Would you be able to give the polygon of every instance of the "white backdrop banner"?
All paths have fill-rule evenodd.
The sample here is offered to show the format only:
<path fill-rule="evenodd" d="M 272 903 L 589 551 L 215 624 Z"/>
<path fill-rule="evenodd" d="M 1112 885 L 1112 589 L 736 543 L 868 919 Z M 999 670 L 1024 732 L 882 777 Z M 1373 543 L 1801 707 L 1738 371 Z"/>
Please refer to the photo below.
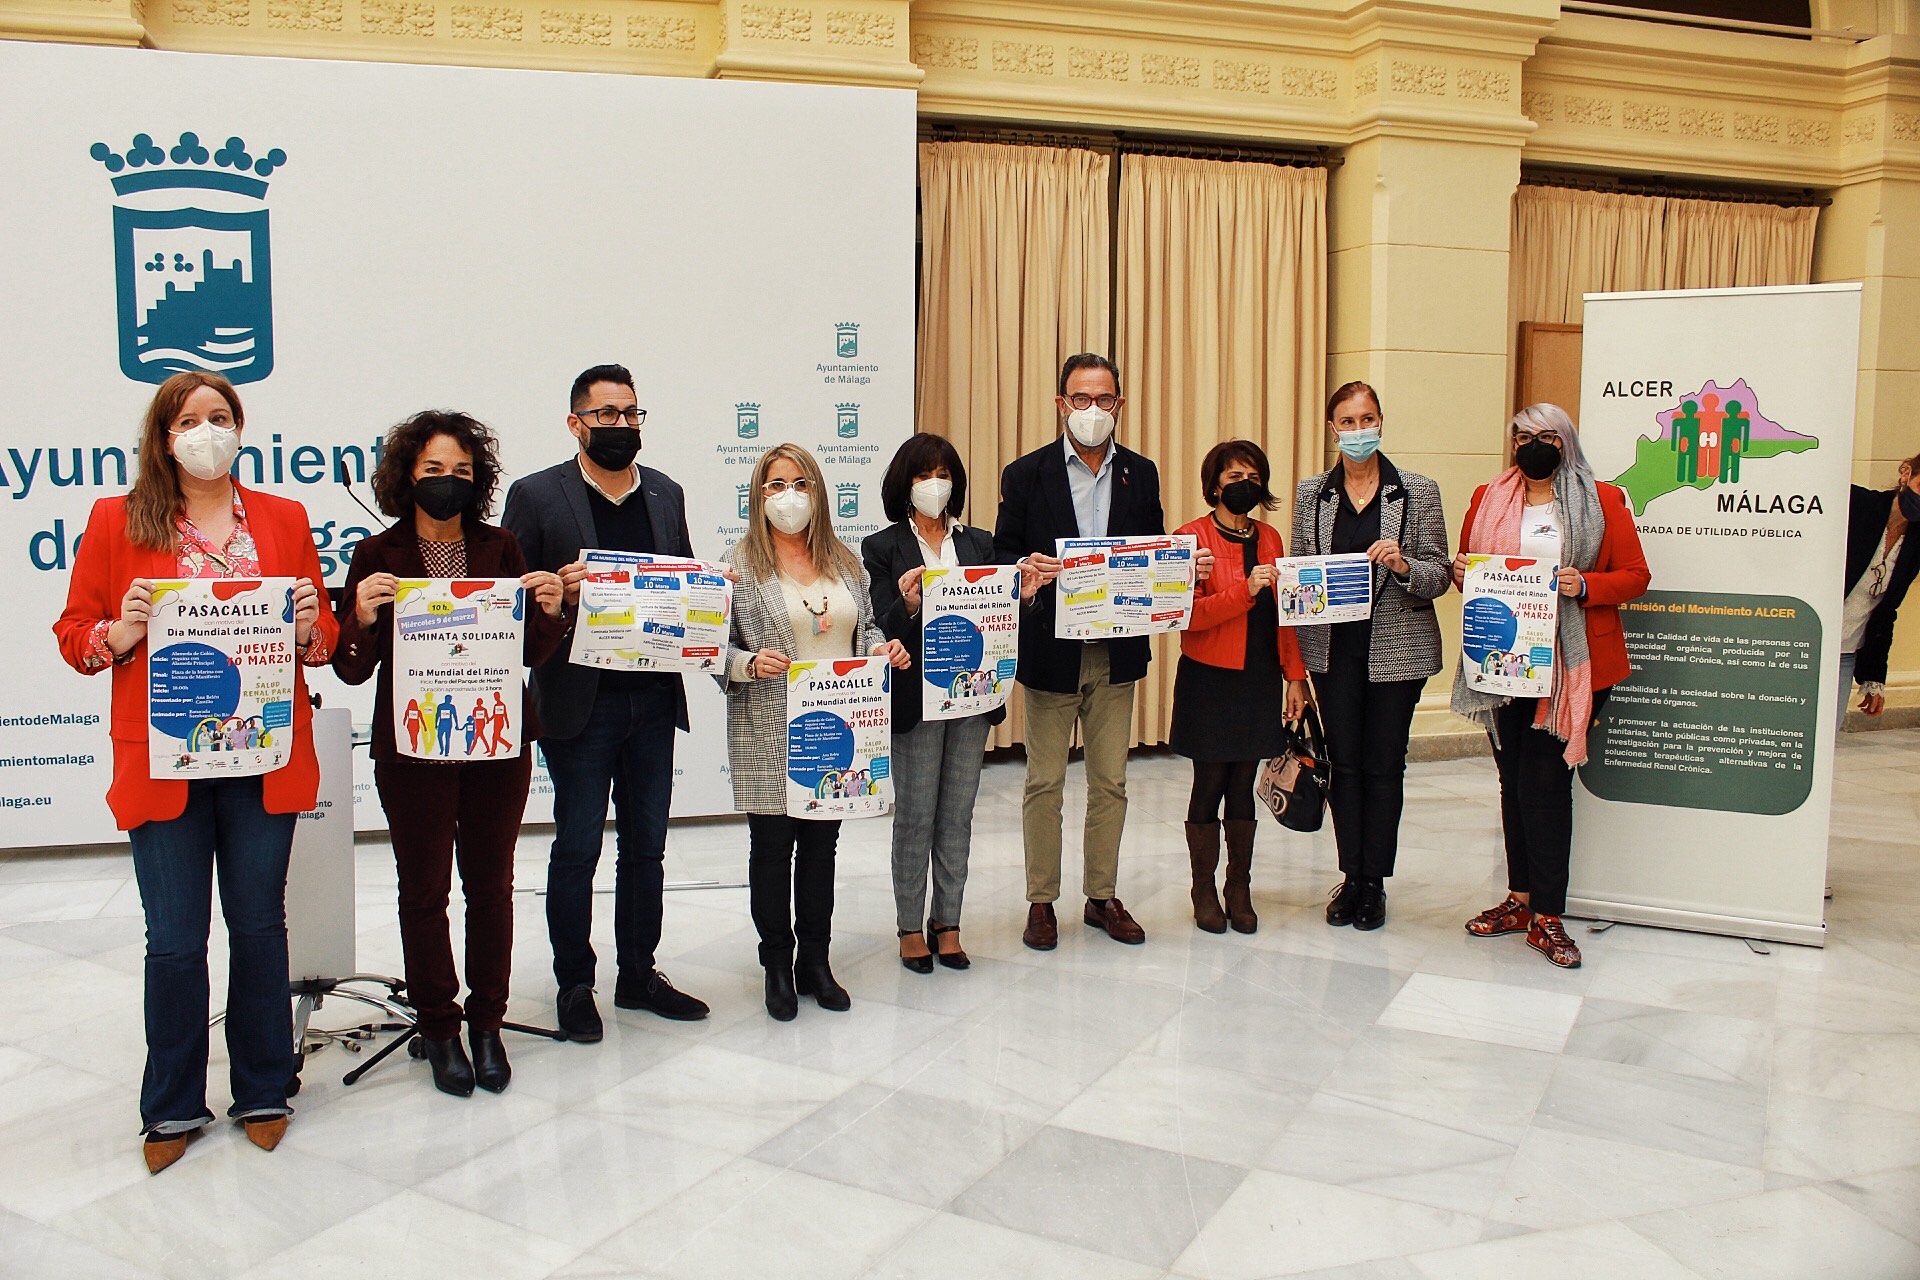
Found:
<path fill-rule="evenodd" d="M 91 502 L 127 490 L 140 416 L 158 381 L 183 367 L 220 370 L 237 383 L 248 415 L 238 478 L 305 503 L 330 585 L 341 584 L 354 544 L 375 526 L 340 484 L 342 472 L 363 499 L 385 429 L 423 407 L 464 409 L 499 431 L 509 480 L 570 457 L 566 395 L 576 373 L 602 361 L 627 364 L 648 415 L 641 458 L 685 487 L 695 554 L 715 559 L 744 531 L 749 467 L 767 445 L 794 440 L 820 457 L 840 532 L 853 542 L 882 524 L 878 488 L 885 464 L 912 426 L 915 96 L 909 91 L 211 56 L 0 42 L 0 118 L 34 123 L 0 135 L 0 163 L 17 198 L 0 201 L 0 367 L 15 395 L 0 436 L 0 562 L 14 602 L 0 646 L 8 676 L 0 695 L 0 847 L 114 841 L 106 805 L 108 678 L 77 676 L 59 660 L 50 632 Z M 675 814 L 730 812 L 722 700 L 709 680 L 687 679 L 695 732 L 677 741 Z M 367 725 L 374 685 L 350 691 L 322 672 L 313 687 Z M 355 825 L 384 826 L 360 752 Z M 538 766 L 527 821 L 549 820 L 551 786 Z"/>
<path fill-rule="evenodd" d="M 1635 514 L 1653 589 L 1620 611 L 1634 674 L 1606 702 L 1577 788 L 1570 914 L 1816 944 L 1821 943 L 1861 287 L 1838 285 L 1587 296 L 1584 322 L 1581 441 L 1597 475 L 1621 485 Z"/>

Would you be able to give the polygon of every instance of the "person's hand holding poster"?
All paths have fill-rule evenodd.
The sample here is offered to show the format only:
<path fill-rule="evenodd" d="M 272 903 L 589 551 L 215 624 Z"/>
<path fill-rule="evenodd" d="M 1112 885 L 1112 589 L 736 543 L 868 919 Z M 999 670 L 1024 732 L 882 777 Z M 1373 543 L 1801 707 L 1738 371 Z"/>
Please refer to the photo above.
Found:
<path fill-rule="evenodd" d="M 1558 603 L 1553 565 L 1529 558 L 1471 555 L 1463 580 L 1463 662 L 1468 688 L 1513 697 L 1548 697 L 1552 692 Z"/>
<path fill-rule="evenodd" d="M 1057 540 L 1058 554 L 1064 567 L 1056 580 L 1057 600 L 1055 636 L 1062 639 L 1103 640 L 1185 630 L 1190 620 L 1195 580 L 1195 539 L 1188 534 L 1153 538 L 1082 538 Z"/>
<path fill-rule="evenodd" d="M 525 593 L 518 579 L 406 579 L 397 583 L 390 670 L 396 753 L 405 757 L 443 761 L 517 757 L 522 749 L 521 717 L 524 682 Z"/>
<path fill-rule="evenodd" d="M 1277 573 L 1274 587 L 1278 609 L 1278 624 L 1284 626 L 1325 625 L 1371 618 L 1372 605 L 1372 565 L 1365 554 L 1288 557 L 1275 561 Z"/>
<path fill-rule="evenodd" d="M 1015 565 L 925 569 L 922 580 L 922 716 L 928 720 L 954 719 L 994 710 L 1007 702 L 1017 667 L 1019 571 Z"/>
<path fill-rule="evenodd" d="M 569 660 L 576 664 L 616 670 L 710 672 L 718 668 L 725 651 L 732 599 L 732 584 L 717 567 L 706 562 L 636 553 L 589 550 L 582 554 L 589 573 L 581 585 L 580 606 Z"/>
<path fill-rule="evenodd" d="M 265 774 L 286 765 L 291 753 L 295 684 L 293 578 L 169 580 L 154 582 L 148 633 L 149 772 L 152 778 L 238 777 Z"/>
<path fill-rule="evenodd" d="M 787 814 L 796 818 L 829 819 L 869 817 L 883 815 L 891 805 L 890 757 L 891 743 L 890 663 L 883 657 L 793 663 L 787 670 Z"/>

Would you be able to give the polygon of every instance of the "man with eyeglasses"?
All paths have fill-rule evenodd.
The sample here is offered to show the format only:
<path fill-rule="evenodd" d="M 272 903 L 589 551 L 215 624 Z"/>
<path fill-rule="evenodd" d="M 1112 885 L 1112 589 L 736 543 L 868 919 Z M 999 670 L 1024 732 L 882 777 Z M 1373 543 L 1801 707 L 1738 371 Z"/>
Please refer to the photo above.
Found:
<path fill-rule="evenodd" d="M 1116 896 L 1117 858 L 1127 807 L 1126 774 L 1135 687 L 1150 662 L 1149 640 L 1141 636 L 1093 643 L 1055 638 L 1055 590 L 1036 591 L 1021 618 L 1017 679 L 1024 688 L 1027 768 L 1023 801 L 1023 827 L 1029 911 L 1022 942 L 1034 950 L 1052 950 L 1059 940 L 1053 902 L 1060 896 L 1063 794 L 1069 749 L 1076 721 L 1082 729 L 1087 779 L 1083 853 L 1084 922 L 1123 943 L 1144 943 L 1145 933 Z M 1062 368 L 1055 405 L 1063 429 L 1059 440 L 1015 460 L 1004 469 L 994 543 L 996 559 L 1038 576 L 1043 588 L 1059 575 L 1058 538 L 1165 534 L 1156 464 L 1113 440 L 1124 401 L 1115 364 L 1102 355 L 1070 356 Z"/>
<path fill-rule="evenodd" d="M 540 745 L 553 785 L 555 835 L 550 854 L 546 907 L 556 982 L 558 1028 L 574 1041 L 597 1042 L 604 1032 L 595 1000 L 596 956 L 590 942 L 593 888 L 611 793 L 616 827 L 614 926 L 617 970 L 614 1005 L 677 1020 L 702 1020 L 710 1011 L 705 1003 L 677 990 L 653 965 L 661 934 L 665 844 L 673 778 L 674 732 L 689 729 L 685 692 L 678 673 L 610 671 L 570 663 L 571 637 L 533 674 L 533 690 L 544 733 Z M 567 423 L 576 455 L 512 484 L 501 522 L 517 536 L 529 567 L 558 572 L 566 586 L 568 607 L 577 610 L 584 548 L 693 557 L 682 488 L 671 479 L 636 462 L 646 411 L 639 407 L 631 373 L 619 364 L 588 368 L 573 381 Z"/>

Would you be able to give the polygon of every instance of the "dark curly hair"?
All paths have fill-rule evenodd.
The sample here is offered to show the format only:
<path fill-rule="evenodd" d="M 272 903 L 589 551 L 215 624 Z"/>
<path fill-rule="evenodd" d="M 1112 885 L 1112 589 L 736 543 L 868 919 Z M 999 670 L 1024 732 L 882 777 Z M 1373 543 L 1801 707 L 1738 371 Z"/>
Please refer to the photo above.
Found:
<path fill-rule="evenodd" d="M 491 510 L 500 475 L 496 437 L 488 427 L 471 416 L 457 411 L 429 410 L 419 412 L 390 429 L 382 446 L 381 460 L 370 482 L 380 511 L 399 520 L 413 512 L 413 473 L 420 454 L 434 436 L 448 436 L 472 457 L 474 494 L 463 515 L 483 520 Z"/>

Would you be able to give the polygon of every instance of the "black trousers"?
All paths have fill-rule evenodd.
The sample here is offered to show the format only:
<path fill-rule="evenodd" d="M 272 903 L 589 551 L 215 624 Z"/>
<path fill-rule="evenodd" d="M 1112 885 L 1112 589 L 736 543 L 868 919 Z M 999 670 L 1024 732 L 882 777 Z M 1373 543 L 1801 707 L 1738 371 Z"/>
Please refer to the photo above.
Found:
<path fill-rule="evenodd" d="M 1501 810 L 1511 892 L 1528 894 L 1535 913 L 1557 916 L 1564 913 L 1569 879 L 1573 771 L 1562 758 L 1566 744 L 1546 730 L 1532 727 L 1539 699 L 1514 699 L 1494 713 L 1499 744 L 1493 749 L 1501 786 Z M 1595 692 L 1593 710 L 1596 717 L 1607 695 L 1605 690 Z"/>
<path fill-rule="evenodd" d="M 1383 879 L 1393 874 L 1404 801 L 1404 778 L 1411 723 L 1425 680 L 1374 682 L 1369 679 L 1367 645 L 1338 634 L 1331 637 L 1328 671 L 1314 680 L 1323 719 L 1332 777 L 1329 799 L 1342 874 L 1355 879 Z"/>
<path fill-rule="evenodd" d="M 763 967 L 827 962 L 834 900 L 835 859 L 840 822 L 798 819 L 782 815 L 748 814 L 750 912 L 760 938 L 759 957 Z"/>

